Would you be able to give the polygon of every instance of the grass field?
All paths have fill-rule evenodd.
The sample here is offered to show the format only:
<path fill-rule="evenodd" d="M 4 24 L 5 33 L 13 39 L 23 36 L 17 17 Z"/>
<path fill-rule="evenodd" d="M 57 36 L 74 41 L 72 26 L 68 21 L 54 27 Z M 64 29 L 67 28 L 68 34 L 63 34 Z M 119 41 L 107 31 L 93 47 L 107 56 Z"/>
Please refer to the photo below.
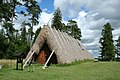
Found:
<path fill-rule="evenodd" d="M 4 68 L 1 70 L 0 71 L 0 80 L 120 80 L 120 62 L 82 62 L 82 63 L 71 65 L 65 65 L 59 66 L 61 65 L 57 66 L 59 65 L 53 65 L 43 70 L 41 65 L 35 64 L 34 67 L 34 71 L 29 71 L 28 68 L 26 68 L 22 71 L 18 70 L 15 70 L 15 66 L 13 67 L 8 68 Z M 30 68 L 31 70 L 33 66 L 31 66 Z"/>

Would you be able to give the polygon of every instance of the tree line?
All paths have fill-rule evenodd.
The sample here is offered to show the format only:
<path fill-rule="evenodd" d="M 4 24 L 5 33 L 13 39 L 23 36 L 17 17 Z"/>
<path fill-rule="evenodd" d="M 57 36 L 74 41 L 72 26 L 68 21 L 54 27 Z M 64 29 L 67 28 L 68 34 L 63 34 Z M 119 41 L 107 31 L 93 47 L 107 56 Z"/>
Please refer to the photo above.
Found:
<path fill-rule="evenodd" d="M 37 0 L 20 0 L 22 1 L 16 0 L 1 0 L 0 3 L 0 21 L 2 30 L 1 28 L 0 33 L 0 59 L 6 58 L 13 59 L 14 59 L 17 53 L 21 52 L 25 52 L 27 53 L 37 37 L 41 29 L 41 27 L 38 28 L 34 34 L 33 29 L 34 25 L 38 25 L 39 22 L 38 19 L 42 10 L 41 11 L 40 7 L 36 1 Z M 78 27 L 77 22 L 72 20 L 69 20 L 68 23 L 72 25 L 66 25 L 63 23 L 62 22 L 62 15 L 60 10 L 59 8 L 55 10 L 52 20 L 52 24 L 51 26 L 56 29 L 67 33 L 75 38 L 80 40 L 81 35 L 81 31 Z M 22 21 L 22 23 L 20 29 L 18 29 L 14 28 L 14 19 L 16 20 L 20 17 L 16 16 L 19 14 L 20 15 L 29 16 L 29 21 L 31 22 Z M 18 5 L 20 7 L 24 7 L 25 9 L 26 10 L 19 9 L 21 10 L 17 10 Z M 27 31 L 26 26 L 30 26 L 29 27 Z"/>
<path fill-rule="evenodd" d="M 41 7 L 37 4 L 36 0 L 0 0 L 0 21 L 2 30 L 1 28 L 0 33 L 0 56 L 1 60 L 3 58 L 7 58 L 11 59 L 15 58 L 16 53 L 23 51 L 29 51 L 31 44 L 32 46 L 33 39 L 35 39 L 35 37 L 33 37 L 37 34 L 33 32 L 33 26 L 38 24 L 39 23 L 38 20 L 39 16 L 42 11 L 40 8 Z M 20 15 L 29 16 L 29 21 L 31 22 L 22 21 L 22 23 L 20 29 L 15 29 L 14 26 L 14 20 L 17 20 L 18 18 L 18 14 Z M 26 10 L 19 9 L 21 10 L 17 10 L 17 7 L 22 7 Z M 26 26 L 29 26 L 29 29 L 27 30 L 26 31 Z M 40 29 L 39 27 L 38 31 Z"/>

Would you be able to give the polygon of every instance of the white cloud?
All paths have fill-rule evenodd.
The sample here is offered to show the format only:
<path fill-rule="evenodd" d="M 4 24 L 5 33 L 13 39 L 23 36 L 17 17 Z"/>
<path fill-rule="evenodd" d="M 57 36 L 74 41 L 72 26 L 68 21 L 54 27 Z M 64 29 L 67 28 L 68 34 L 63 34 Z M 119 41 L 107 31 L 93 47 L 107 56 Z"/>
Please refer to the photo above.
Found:
<path fill-rule="evenodd" d="M 41 3 L 43 1 L 41 0 L 35 0 L 39 3 Z"/>
<path fill-rule="evenodd" d="M 53 13 L 48 13 L 45 11 L 46 12 L 42 12 L 38 21 L 39 21 L 39 24 L 36 26 L 34 26 L 34 32 L 37 28 L 42 27 L 44 26 L 42 25 L 49 25 L 50 26 L 51 25 L 51 21 L 50 21 L 52 17 Z"/>
<path fill-rule="evenodd" d="M 29 16 L 25 16 L 23 15 L 17 14 L 18 18 L 17 21 L 15 18 L 14 20 L 14 24 L 15 24 L 14 26 L 16 29 L 20 29 L 21 27 L 22 22 L 26 21 L 24 22 L 29 23 L 31 21 L 27 18 L 31 18 Z"/>
<path fill-rule="evenodd" d="M 59 7 L 63 15 L 66 16 L 71 17 L 75 17 L 78 13 L 80 9 L 81 3 L 85 1 L 79 0 L 68 0 L 70 1 L 66 0 L 62 1 L 64 0 L 54 0 L 54 7 L 57 8 Z"/>
<path fill-rule="evenodd" d="M 120 37 L 120 28 L 113 30 L 114 41 L 115 40 L 119 39 L 118 38 L 119 35 Z"/>
<path fill-rule="evenodd" d="M 46 8 L 41 11 L 45 12 L 49 10 L 48 9 Z"/>
<path fill-rule="evenodd" d="M 83 11 L 82 11 L 80 12 L 79 13 L 80 18 L 81 17 L 84 17 L 88 14 Z"/>
<path fill-rule="evenodd" d="M 88 11 L 92 11 L 100 15 L 95 17 L 98 19 L 99 18 L 104 18 L 108 19 L 112 18 L 113 20 L 113 18 L 118 19 L 120 19 L 120 13 L 119 15 L 120 11 L 119 9 L 120 1 L 120 0 L 94 0 L 96 1 L 92 0 L 68 0 L 70 1 L 66 0 L 62 1 L 64 0 L 54 0 L 54 6 L 55 8 L 60 7 L 61 10 L 64 16 L 71 17 L 76 17 L 80 11 L 82 7 L 85 8 L 81 10 L 85 10 L 87 9 Z"/>
<path fill-rule="evenodd" d="M 48 25 L 46 24 L 50 25 L 52 23 L 48 21 L 51 19 L 49 18 L 51 18 L 53 13 L 48 13 L 45 11 L 43 11 L 40 16 L 38 20 L 39 22 L 40 23 L 36 26 L 34 26 L 33 31 L 35 32 L 39 27 L 43 27 L 43 25 Z M 14 25 L 15 23 L 14 27 L 17 29 L 20 29 L 21 27 L 22 22 L 25 22 L 23 21 L 27 22 L 31 22 L 29 21 L 31 20 L 27 19 L 31 17 L 27 16 L 26 17 L 22 15 L 18 15 L 18 19 L 16 20 L 14 20 Z M 48 24 L 48 22 L 49 22 L 49 23 Z M 28 27 L 27 26 L 27 28 L 28 28 Z"/>
<path fill-rule="evenodd" d="M 94 19 L 95 15 L 98 15 L 96 13 L 92 14 L 89 12 L 89 13 L 82 11 L 80 11 L 77 18 L 72 19 L 76 21 L 77 21 L 78 25 L 81 30 L 82 34 L 82 42 L 84 46 L 88 49 L 88 52 L 89 50 L 91 54 L 95 56 L 97 55 L 98 52 L 99 54 L 99 49 L 98 51 L 99 47 L 99 42 L 100 32 L 102 28 L 103 27 L 99 25 L 98 27 L 97 24 L 102 20 L 96 20 Z M 98 31 L 99 26 L 100 28 Z M 95 55 L 94 53 L 95 51 Z M 94 29 L 95 28 L 97 29 Z"/>

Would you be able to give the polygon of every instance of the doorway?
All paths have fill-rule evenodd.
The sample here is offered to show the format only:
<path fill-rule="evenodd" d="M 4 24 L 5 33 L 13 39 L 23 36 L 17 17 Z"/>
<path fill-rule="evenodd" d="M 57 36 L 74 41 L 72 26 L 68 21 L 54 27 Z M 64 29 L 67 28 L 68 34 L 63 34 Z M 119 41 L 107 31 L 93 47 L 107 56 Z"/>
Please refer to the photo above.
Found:
<path fill-rule="evenodd" d="M 47 43 L 45 42 L 40 50 L 40 51 L 38 55 L 37 61 L 39 64 L 43 64 L 43 66 L 49 57 L 52 51 L 50 49 Z M 57 64 L 57 57 L 55 53 L 54 53 L 49 61 L 47 65 L 48 66 L 51 64 Z"/>

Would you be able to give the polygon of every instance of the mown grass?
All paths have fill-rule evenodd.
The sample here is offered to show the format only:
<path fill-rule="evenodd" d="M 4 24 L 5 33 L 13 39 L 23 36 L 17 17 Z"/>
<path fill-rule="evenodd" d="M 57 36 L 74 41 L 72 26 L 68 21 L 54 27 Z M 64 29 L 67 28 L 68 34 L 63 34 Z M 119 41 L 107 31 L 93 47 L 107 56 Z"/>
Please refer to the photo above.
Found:
<path fill-rule="evenodd" d="M 25 68 L 23 71 L 19 70 L 13 70 L 16 68 L 4 68 L 1 70 L 0 71 L 0 80 L 120 80 L 120 63 L 118 62 L 85 62 L 87 61 L 83 62 L 77 63 L 71 65 L 63 66 L 65 65 L 59 66 L 57 65 L 53 65 L 45 69 L 42 69 L 42 66 L 37 64 L 34 65 L 34 71 L 32 71 L 32 68 L 33 66 L 30 67 L 31 71 L 28 70 L 28 68 Z"/>

